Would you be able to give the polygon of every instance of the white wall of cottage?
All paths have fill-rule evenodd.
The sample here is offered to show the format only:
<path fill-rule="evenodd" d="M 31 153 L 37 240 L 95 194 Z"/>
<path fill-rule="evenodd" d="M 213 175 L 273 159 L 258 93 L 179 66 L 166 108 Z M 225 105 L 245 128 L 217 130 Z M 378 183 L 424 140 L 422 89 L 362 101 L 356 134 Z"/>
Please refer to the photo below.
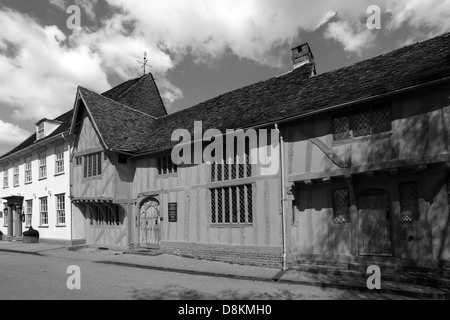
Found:
<path fill-rule="evenodd" d="M 23 210 L 23 214 L 27 212 L 26 200 L 32 200 L 32 227 L 39 231 L 41 240 L 63 241 L 67 241 L 71 239 L 71 211 L 70 188 L 70 146 L 68 142 L 61 140 L 54 144 L 46 146 L 36 151 L 29 153 L 23 153 L 23 155 L 14 159 L 8 159 L 8 163 L 0 162 L 0 198 L 12 196 L 19 196 L 24 197 Z M 58 224 L 57 217 L 57 195 L 65 194 L 65 224 Z M 42 226 L 40 219 L 40 199 L 47 196 L 48 202 L 48 225 Z M 60 174 L 56 174 L 56 149 L 64 145 L 64 173 Z M 39 154 L 46 151 L 47 159 L 47 179 L 39 179 Z M 25 183 L 25 161 L 31 157 L 32 161 L 32 183 Z M 19 184 L 14 187 L 14 180 L 13 167 L 18 163 L 19 165 Z M 5 214 L 0 220 L 0 230 L 5 235 L 7 234 L 6 219 Z M 4 188 L 4 169 L 8 170 L 8 187 Z M 22 232 L 27 231 L 26 223 L 23 223 Z"/>

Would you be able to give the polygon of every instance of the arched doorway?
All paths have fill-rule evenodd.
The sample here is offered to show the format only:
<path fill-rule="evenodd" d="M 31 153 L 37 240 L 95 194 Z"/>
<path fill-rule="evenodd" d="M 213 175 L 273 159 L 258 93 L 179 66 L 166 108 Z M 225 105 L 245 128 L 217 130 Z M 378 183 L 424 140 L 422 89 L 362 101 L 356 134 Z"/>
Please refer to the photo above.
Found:
<path fill-rule="evenodd" d="M 140 208 L 140 223 L 139 242 L 141 246 L 154 245 L 159 245 L 161 241 L 161 231 L 160 214 L 160 210 L 159 201 L 152 197 L 143 201 Z"/>
<path fill-rule="evenodd" d="M 379 189 L 370 189 L 358 194 L 358 215 L 360 235 L 359 240 L 360 255 L 387 256 L 392 256 L 391 225 L 391 210 L 390 195 L 387 191 Z"/>

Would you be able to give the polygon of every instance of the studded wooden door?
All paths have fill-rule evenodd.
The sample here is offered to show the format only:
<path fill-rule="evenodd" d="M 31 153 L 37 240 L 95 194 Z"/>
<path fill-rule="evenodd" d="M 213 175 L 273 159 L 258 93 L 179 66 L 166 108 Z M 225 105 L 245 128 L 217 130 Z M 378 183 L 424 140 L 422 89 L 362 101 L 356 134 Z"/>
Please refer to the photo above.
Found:
<path fill-rule="evenodd" d="M 359 235 L 360 251 L 360 255 L 387 256 L 392 256 L 392 245 L 390 229 L 390 223 L 391 219 L 390 214 L 390 200 L 389 193 L 383 190 L 369 190 L 358 195 L 358 213 L 360 236 Z"/>
<path fill-rule="evenodd" d="M 159 205 L 158 201 L 152 199 L 144 203 L 140 211 L 140 246 L 155 245 L 159 245 L 161 240 L 161 225 L 160 216 Z"/>

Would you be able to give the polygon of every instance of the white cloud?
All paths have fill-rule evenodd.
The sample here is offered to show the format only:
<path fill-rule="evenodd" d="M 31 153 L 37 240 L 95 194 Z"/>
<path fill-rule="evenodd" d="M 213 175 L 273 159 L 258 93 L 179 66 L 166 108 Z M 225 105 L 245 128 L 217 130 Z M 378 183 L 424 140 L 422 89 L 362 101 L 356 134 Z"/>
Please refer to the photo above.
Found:
<path fill-rule="evenodd" d="M 450 30 L 450 0 L 429 0 L 425 1 L 421 0 L 399 0 L 386 3 L 386 10 L 391 13 L 392 17 L 388 24 L 388 29 L 393 30 L 397 29 L 403 25 L 401 24 L 406 24 L 415 29 L 426 27 L 434 30 L 434 34 L 439 34 Z"/>
<path fill-rule="evenodd" d="M 329 11 L 328 11 L 324 18 L 320 21 L 316 28 L 317 29 L 318 29 L 326 24 L 333 18 L 337 16 L 337 12 L 331 10 Z"/>
<path fill-rule="evenodd" d="M 416 31 L 424 26 L 433 30 L 433 34 L 450 30 L 450 0 L 432 0 L 428 1 L 408 0 L 391 1 L 385 0 L 324 0 L 320 1 L 294 0 L 165 0 L 106 0 L 114 9 L 107 17 L 97 17 L 100 27 L 85 26 L 69 35 L 54 26 L 44 26 L 28 16 L 5 8 L 0 10 L 0 103 L 8 106 L 17 119 L 26 120 L 57 116 L 72 105 L 77 84 L 83 85 L 99 92 L 109 89 L 108 76 L 115 74 L 125 81 L 139 75 L 139 67 L 136 60 L 142 60 L 142 53 L 147 50 L 152 73 L 157 77 L 163 98 L 169 104 L 183 96 L 182 91 L 167 80 L 167 73 L 178 65 L 189 52 L 197 63 L 213 62 L 229 50 L 241 59 L 246 58 L 271 67 L 281 67 L 285 57 L 279 54 L 279 48 L 289 47 L 300 31 L 313 31 L 325 24 L 325 38 L 340 42 L 346 51 L 361 54 L 371 47 L 377 33 L 366 30 L 367 6 L 379 5 L 382 9 L 384 19 L 381 32 L 390 32 L 406 24 Z M 74 4 L 79 4 L 90 18 L 94 19 L 98 1 L 75 0 Z M 65 11 L 69 0 L 48 0 L 51 4 Z"/>
<path fill-rule="evenodd" d="M 35 120 L 45 117 L 56 117 L 72 106 L 77 85 L 83 85 L 99 91 L 109 89 L 106 73 L 101 69 L 101 58 L 86 46 L 81 45 L 75 48 L 69 48 L 62 43 L 67 39 L 65 35 L 55 26 L 41 26 L 30 17 L 8 9 L 2 9 L 0 13 L 0 42 L 3 47 L 14 48 L 15 55 L 0 53 L 0 102 L 11 108 L 14 116 L 18 120 Z"/>
<path fill-rule="evenodd" d="M 345 21 L 337 21 L 329 24 L 325 32 L 325 38 L 329 39 L 333 39 L 339 42 L 343 45 L 345 51 L 354 52 L 361 55 L 364 50 L 372 46 L 373 46 L 376 35 L 366 28 L 353 27 L 349 22 Z"/>
<path fill-rule="evenodd" d="M 12 146 L 18 144 L 22 142 L 30 136 L 30 133 L 22 129 L 18 126 L 11 123 L 5 122 L 0 119 L 0 144 Z"/>

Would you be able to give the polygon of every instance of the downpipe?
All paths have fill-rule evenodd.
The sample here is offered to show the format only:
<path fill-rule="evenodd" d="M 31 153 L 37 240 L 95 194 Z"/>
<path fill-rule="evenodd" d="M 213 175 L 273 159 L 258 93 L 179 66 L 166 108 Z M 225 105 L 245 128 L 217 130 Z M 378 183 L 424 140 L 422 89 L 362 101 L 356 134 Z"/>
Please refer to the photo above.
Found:
<path fill-rule="evenodd" d="M 285 209 L 286 195 L 285 184 L 286 186 L 285 175 L 285 158 L 284 139 L 279 129 L 278 124 L 275 124 L 275 129 L 279 132 L 280 154 L 280 159 L 281 165 L 280 169 L 281 179 L 281 198 L 282 220 L 282 231 L 283 253 L 282 270 L 283 272 L 287 271 L 287 262 L 286 264 L 287 256 L 287 252 L 286 229 L 286 214 Z"/>

